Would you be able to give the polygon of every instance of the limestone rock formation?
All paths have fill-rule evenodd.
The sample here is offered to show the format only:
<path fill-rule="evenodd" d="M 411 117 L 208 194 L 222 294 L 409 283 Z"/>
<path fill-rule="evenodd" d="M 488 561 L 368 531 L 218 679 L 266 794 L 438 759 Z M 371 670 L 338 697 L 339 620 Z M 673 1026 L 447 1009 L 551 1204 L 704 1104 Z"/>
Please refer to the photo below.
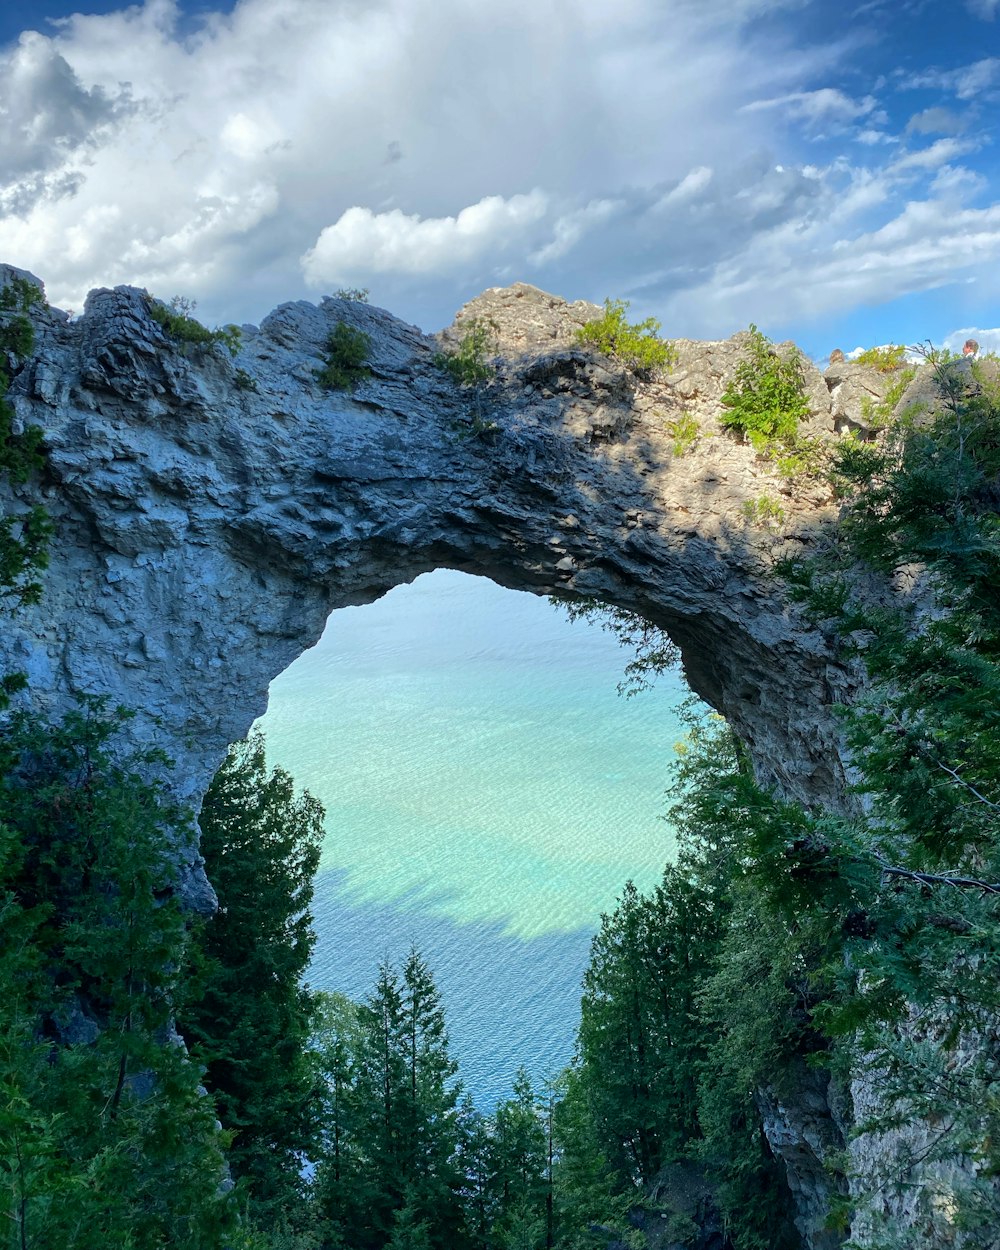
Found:
<path fill-rule="evenodd" d="M 43 602 L 5 633 L 4 650 L 56 710 L 80 691 L 103 692 L 140 712 L 136 731 L 155 738 L 176 756 L 189 795 L 198 797 L 225 750 L 264 708 L 268 683 L 318 637 L 332 608 L 365 602 L 437 565 L 484 574 L 509 587 L 577 599 L 595 597 L 644 613 L 678 642 L 692 687 L 728 717 L 750 744 L 762 774 L 809 802 L 840 793 L 842 770 L 830 708 L 853 684 L 821 634 L 803 625 L 769 573 L 776 553 L 809 544 L 834 514 L 826 489 L 792 487 L 718 425 L 719 395 L 740 351 L 740 336 L 726 343 L 678 342 L 678 364 L 661 380 L 645 385 L 615 362 L 573 345 L 572 332 L 589 311 L 521 285 L 474 300 L 462 315 L 494 315 L 502 328 L 500 374 L 477 401 L 432 363 L 439 342 L 363 303 L 286 304 L 243 334 L 240 354 L 172 342 L 149 314 L 149 296 L 131 288 L 94 291 L 76 322 L 55 311 L 37 313 L 38 349 L 12 389 L 19 419 L 45 430 L 48 461 L 43 490 L 57 529 Z M 327 334 L 342 319 L 372 336 L 371 376 L 351 394 L 325 391 L 315 380 Z M 784 523 L 748 524 L 741 505 L 765 492 L 782 501 Z M 810 375 L 816 429 L 834 429 L 826 387 L 815 370 Z M 685 412 L 698 423 L 695 445 L 678 455 L 671 426 Z"/>
<path fill-rule="evenodd" d="M 844 767 L 832 705 L 850 696 L 858 677 L 838 660 L 827 637 L 797 616 L 772 573 L 775 557 L 811 547 L 836 515 L 826 487 L 790 484 L 719 425 L 720 396 L 743 342 L 678 342 L 674 369 L 651 383 L 574 342 L 573 330 L 598 311 L 521 284 L 474 299 L 438 340 L 363 302 L 286 303 L 244 334 L 235 359 L 222 347 L 177 344 L 151 316 L 148 294 L 128 287 L 94 291 L 77 321 L 55 310 L 36 309 L 37 349 L 10 391 L 20 422 L 43 427 L 48 463 L 40 489 L 56 527 L 42 604 L 4 622 L 2 664 L 28 672 L 33 698 L 57 715 L 80 693 L 102 694 L 136 711 L 135 737 L 160 744 L 177 762 L 178 789 L 196 805 L 225 752 L 265 708 L 270 681 L 318 639 L 333 608 L 369 601 L 439 565 L 486 575 L 504 586 L 578 601 L 593 598 L 642 613 L 677 642 L 691 687 L 724 714 L 749 745 L 760 776 L 806 802 L 844 802 Z M 454 383 L 432 358 L 476 316 L 497 324 L 497 378 L 475 393 Z M 317 381 L 327 335 L 341 320 L 371 336 L 371 375 L 350 394 L 324 390 Z M 786 1110 L 774 1109 L 771 1138 L 805 1193 L 819 1183 L 823 1162 Z M 826 379 L 809 366 L 810 428 L 819 436 L 858 416 L 859 396 L 838 383 L 836 409 Z M 191 907 L 210 910 L 213 898 L 194 847 L 179 848 L 181 887 Z M 40 488 L 3 488 L 5 513 L 28 506 Z M 764 494 L 780 502 L 784 515 L 756 516 L 752 504 Z"/>

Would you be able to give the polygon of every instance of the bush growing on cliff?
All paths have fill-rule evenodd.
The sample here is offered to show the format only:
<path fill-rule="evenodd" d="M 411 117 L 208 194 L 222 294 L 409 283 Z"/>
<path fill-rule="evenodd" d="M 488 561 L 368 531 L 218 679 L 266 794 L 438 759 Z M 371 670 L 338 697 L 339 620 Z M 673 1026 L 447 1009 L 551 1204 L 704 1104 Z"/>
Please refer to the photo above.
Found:
<path fill-rule="evenodd" d="M 498 325 L 493 319 L 473 318 L 463 324 L 463 332 L 454 350 L 438 352 L 433 357 L 434 364 L 445 371 L 460 385 L 477 387 L 493 378 L 497 371 L 490 358 L 497 350 Z"/>
<path fill-rule="evenodd" d="M 661 324 L 657 319 L 650 317 L 639 323 L 629 323 L 627 319 L 630 301 L 606 298 L 604 315 L 584 325 L 575 332 L 578 343 L 590 346 L 618 360 L 643 378 L 648 379 L 660 370 L 666 369 L 676 359 L 672 346 L 660 338 Z"/>
<path fill-rule="evenodd" d="M 809 413 L 804 387 L 804 378 L 801 354 L 793 348 L 783 356 L 778 353 L 771 342 L 754 324 L 749 327 L 747 348 L 723 394 L 721 402 L 725 410 L 720 419 L 723 427 L 737 432 L 759 452 L 791 451 L 799 436 L 799 424 Z"/>
<path fill-rule="evenodd" d="M 223 345 L 234 357 L 239 354 L 242 341 L 242 333 L 239 326 L 231 323 L 211 330 L 194 317 L 195 302 L 180 296 L 174 296 L 168 304 L 152 298 L 149 304 L 150 317 L 160 325 L 168 336 L 180 343 L 200 346 Z"/>
<path fill-rule="evenodd" d="M 889 344 L 882 346 L 876 346 L 868 348 L 852 359 L 852 363 L 875 368 L 880 372 L 885 373 L 893 372 L 905 364 L 907 349 L 904 345 Z"/>
<path fill-rule="evenodd" d="M 366 332 L 342 321 L 336 324 L 325 341 L 325 365 L 316 375 L 318 383 L 327 389 L 351 391 L 362 381 L 372 375 L 367 363 L 371 347 L 371 337 Z"/>

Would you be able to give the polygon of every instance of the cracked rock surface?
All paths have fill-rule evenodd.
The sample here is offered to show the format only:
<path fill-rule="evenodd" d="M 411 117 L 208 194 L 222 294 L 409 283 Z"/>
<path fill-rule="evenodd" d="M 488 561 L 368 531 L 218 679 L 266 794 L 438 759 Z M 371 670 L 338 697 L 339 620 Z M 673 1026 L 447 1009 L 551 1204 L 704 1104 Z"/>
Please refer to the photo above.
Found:
<path fill-rule="evenodd" d="M 846 772 L 832 705 L 852 697 L 859 676 L 839 660 L 828 637 L 791 608 L 772 569 L 778 556 L 808 551 L 837 517 L 826 486 L 781 480 L 772 464 L 720 428 L 721 394 L 740 357 L 744 335 L 724 342 L 678 341 L 672 370 L 645 382 L 617 362 L 576 344 L 574 330 L 601 311 L 521 285 L 486 292 L 461 310 L 453 327 L 434 338 L 367 304 L 334 300 L 287 303 L 243 333 L 239 351 L 174 343 L 151 316 L 147 293 L 127 287 L 94 291 L 75 322 L 56 310 L 35 309 L 37 348 L 10 388 L 19 422 L 43 428 L 48 463 L 40 483 L 0 488 L 8 515 L 42 497 L 56 527 L 41 604 L 4 620 L 3 665 L 27 672 L 34 702 L 57 716 L 81 693 L 100 694 L 137 712 L 130 732 L 174 756 L 178 790 L 196 807 L 226 750 L 264 710 L 270 681 L 319 638 L 332 609 L 368 601 L 440 565 L 486 576 L 507 587 L 579 601 L 595 599 L 643 614 L 675 640 L 691 687 L 724 714 L 748 745 L 761 778 L 808 803 L 844 804 Z M 819 438 L 863 425 L 862 399 L 884 383 L 848 364 L 825 376 L 808 364 L 809 432 Z M 435 353 L 457 342 L 473 317 L 495 324 L 498 376 L 477 390 L 460 387 L 434 363 Z M 340 320 L 371 336 L 370 375 L 350 394 L 324 390 L 317 381 L 327 337 Z M 799 1110 L 772 1105 L 769 1136 L 806 1196 L 819 1193 L 826 1143 L 811 1144 Z M 191 908 L 210 910 L 214 899 L 194 847 L 180 848 L 179 885 Z M 762 496 L 777 506 L 765 519 L 749 519 Z"/>

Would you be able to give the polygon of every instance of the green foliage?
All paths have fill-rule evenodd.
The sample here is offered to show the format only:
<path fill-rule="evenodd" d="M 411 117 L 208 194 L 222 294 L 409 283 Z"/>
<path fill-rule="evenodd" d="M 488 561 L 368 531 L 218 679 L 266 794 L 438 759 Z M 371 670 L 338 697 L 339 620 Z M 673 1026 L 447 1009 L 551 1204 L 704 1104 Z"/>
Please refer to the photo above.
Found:
<path fill-rule="evenodd" d="M 666 430 L 672 441 L 672 454 L 677 457 L 682 456 L 694 446 L 700 435 L 700 429 L 697 421 L 689 412 L 684 412 L 666 423 Z"/>
<path fill-rule="evenodd" d="M 463 386 L 479 386 L 495 377 L 497 368 L 490 358 L 496 353 L 498 329 L 497 323 L 491 319 L 472 318 L 463 324 L 463 332 L 454 351 L 437 352 L 433 358 L 434 364 L 449 374 L 455 382 Z"/>
<path fill-rule="evenodd" d="M 0 291 L 0 476 L 15 484 L 23 484 L 43 468 L 42 430 L 34 426 L 15 434 L 15 411 L 6 395 L 14 372 L 34 349 L 34 329 L 29 315 L 33 307 L 44 304 L 44 298 L 37 286 L 25 279 L 14 277 Z M 37 576 L 47 565 L 51 525 L 44 507 L 37 505 L 13 515 L 0 516 L 0 610 L 38 602 L 42 585 Z M 22 683 L 15 675 L 0 679 L 0 709 L 6 705 L 6 696 Z"/>
<path fill-rule="evenodd" d="M 587 1245 L 581 1226 L 594 1221 L 616 1229 L 627 1225 L 628 1207 L 641 1203 L 643 1188 L 673 1165 L 698 1158 L 707 1172 L 738 1250 L 767 1250 L 796 1244 L 788 1222 L 790 1199 L 781 1171 L 767 1149 L 753 1092 L 819 1046 L 812 1010 L 822 998 L 810 981 L 816 943 L 825 951 L 824 932 L 800 934 L 799 890 L 784 858 L 806 820 L 793 809 L 770 800 L 752 781 L 742 752 L 719 718 L 690 715 L 690 736 L 680 747 L 673 779 L 671 819 L 680 837 L 680 855 L 651 896 L 627 886 L 614 913 L 603 918 L 585 977 L 577 1058 L 555 1117 L 561 1154 L 555 1177 L 566 1246 Z"/>
<path fill-rule="evenodd" d="M 605 298 L 605 314 L 576 330 L 576 339 L 581 344 L 595 347 L 600 351 L 615 358 L 642 377 L 648 379 L 671 365 L 676 357 L 671 345 L 660 338 L 661 324 L 653 316 L 635 324 L 628 323 L 627 317 L 630 301 Z"/>
<path fill-rule="evenodd" d="M 412 951 L 400 976 L 390 965 L 382 965 L 375 988 L 365 1002 L 355 1007 L 342 1000 L 325 1000 L 322 1031 L 316 1053 L 326 1089 L 324 1148 L 317 1171 L 316 1198 L 323 1222 L 335 1244 L 345 1243 L 355 1250 L 379 1250 L 390 1245 L 426 1245 L 427 1250 L 448 1250 L 461 1244 L 464 1233 L 463 1175 L 459 1165 L 464 1132 L 458 1105 L 460 1089 L 454 1078 L 457 1066 L 450 1057 L 443 1010 L 432 975 L 418 952 Z"/>
<path fill-rule="evenodd" d="M 230 324 L 210 330 L 194 317 L 195 302 L 180 296 L 174 296 L 168 304 L 152 298 L 149 303 L 150 317 L 160 325 L 168 336 L 179 343 L 200 346 L 223 345 L 234 357 L 238 355 L 242 344 L 242 332 L 239 326 Z"/>
<path fill-rule="evenodd" d="M 232 748 L 206 794 L 201 813 L 201 849 L 220 903 L 217 914 L 197 929 L 193 959 L 198 995 L 180 1014 L 179 1026 L 194 1054 L 206 1064 L 205 1083 L 215 1098 L 223 1126 L 234 1135 L 228 1158 L 234 1178 L 244 1182 L 248 1208 L 260 1227 L 273 1228 L 302 1201 L 301 1156 L 309 1151 L 316 1132 L 313 1113 L 315 1087 L 310 1045 L 314 1001 L 301 982 L 315 942 L 310 907 L 323 834 L 323 807 L 307 793 L 296 796 L 291 777 L 279 768 L 268 770 L 263 737 L 258 732 Z"/>
<path fill-rule="evenodd" d="M 722 396 L 722 405 L 726 410 L 720 419 L 723 426 L 736 432 L 760 452 L 776 457 L 794 452 L 800 439 L 798 427 L 809 411 L 805 394 L 802 358 L 794 348 L 783 356 L 778 353 L 771 342 L 755 325 L 750 325 L 748 346 Z M 794 472 L 798 468 L 793 462 L 788 468 Z"/>
<path fill-rule="evenodd" d="M 259 393 L 259 388 L 256 379 L 245 370 L 239 367 L 235 372 L 234 379 L 234 383 L 237 389 L 255 393 Z"/>
<path fill-rule="evenodd" d="M 629 698 L 651 688 L 657 676 L 678 663 L 680 658 L 679 649 L 662 630 L 637 613 L 592 599 L 569 601 L 553 597 L 551 602 L 564 609 L 571 621 L 584 620 L 599 625 L 616 636 L 621 645 L 632 653 L 632 657 L 625 665 L 623 681 L 618 686 L 618 692 Z"/>
<path fill-rule="evenodd" d="M 890 345 L 870 347 L 852 359 L 852 363 L 875 368 L 882 373 L 890 373 L 904 366 L 907 350 L 905 345 Z"/>
<path fill-rule="evenodd" d="M 51 729 L 18 714 L 7 721 L 0 737 L 0 902 L 5 935 L 0 954 L 0 1201 L 6 1243 L 24 1250 L 93 1250 L 168 1245 L 184 1250 L 220 1249 L 236 1231 L 235 1207 L 222 1191 L 224 1138 L 216 1131 L 214 1107 L 199 1088 L 199 1073 L 179 1048 L 165 1043 L 173 1011 L 182 998 L 186 926 L 172 889 L 175 877 L 174 843 L 191 834 L 186 815 L 170 801 L 162 779 L 163 759 L 155 752 L 124 755 L 114 742 L 125 716 L 108 716 L 99 702 L 91 702 Z"/>
<path fill-rule="evenodd" d="M 785 510 L 780 501 L 766 492 L 756 497 L 749 498 L 742 503 L 740 511 L 743 518 L 750 525 L 766 527 L 780 525 L 785 519 Z"/>
<path fill-rule="evenodd" d="M 352 302 L 369 303 L 369 288 L 346 287 L 337 289 L 332 298 Z"/>
<path fill-rule="evenodd" d="M 892 425 L 880 444 L 844 442 L 835 460 L 836 481 L 845 505 L 844 522 L 823 557 L 787 567 L 794 591 L 814 613 L 826 614 L 866 663 L 868 693 L 845 715 L 845 731 L 859 769 L 867 814 L 852 821 L 825 820 L 822 830 L 825 861 L 840 865 L 817 894 L 814 909 L 830 908 L 830 892 L 853 876 L 855 898 L 846 920 L 836 991 L 816 1013 L 824 1030 L 879 1073 L 881 1097 L 862 1129 L 876 1132 L 923 1120 L 933 1127 L 919 1156 L 906 1154 L 905 1139 L 882 1159 L 878 1175 L 858 1179 L 873 1199 L 877 1245 L 897 1246 L 894 1231 L 880 1222 L 878 1195 L 904 1189 L 932 1193 L 934 1172 L 946 1176 L 956 1162 L 974 1161 L 977 1172 L 956 1173 L 946 1209 L 927 1203 L 917 1230 L 909 1229 L 907 1245 L 923 1248 L 948 1242 L 957 1226 L 969 1247 L 985 1247 L 995 1236 L 1000 1207 L 993 1179 L 1000 1168 L 995 1090 L 1000 1077 L 995 1050 L 984 1043 L 1000 1010 L 1000 917 L 990 883 L 1000 878 L 1000 765 L 996 713 L 1000 700 L 1000 546 L 996 510 L 1000 462 L 1000 398 L 994 385 L 938 353 L 930 358 L 942 400 L 936 412 Z M 902 597 L 893 606 L 865 601 L 857 566 L 886 576 L 903 566 L 919 566 L 936 599 L 935 612 L 917 616 Z"/>
<path fill-rule="evenodd" d="M 862 418 L 869 427 L 876 430 L 884 429 L 893 418 L 906 390 L 916 375 L 916 366 L 910 366 L 902 369 L 899 376 L 891 385 L 882 400 L 878 401 L 867 395 L 862 398 Z"/>
<path fill-rule="evenodd" d="M 333 390 L 352 390 L 362 381 L 371 376 L 371 370 L 367 365 L 371 348 L 371 337 L 366 332 L 341 320 L 335 324 L 325 343 L 325 363 L 323 369 L 317 372 L 316 377 L 322 387 Z"/>

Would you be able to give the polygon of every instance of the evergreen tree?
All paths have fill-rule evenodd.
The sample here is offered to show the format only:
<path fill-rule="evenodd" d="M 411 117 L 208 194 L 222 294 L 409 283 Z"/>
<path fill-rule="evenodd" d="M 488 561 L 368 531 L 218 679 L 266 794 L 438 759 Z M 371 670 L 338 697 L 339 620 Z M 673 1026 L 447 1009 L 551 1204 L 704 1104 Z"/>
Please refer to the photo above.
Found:
<path fill-rule="evenodd" d="M 171 1038 L 171 1017 L 180 997 L 186 926 L 172 890 L 172 842 L 190 834 L 184 814 L 171 803 L 160 778 L 163 760 L 154 753 L 115 757 L 111 745 L 122 718 L 107 718 L 93 702 L 52 730 L 40 727 L 21 714 L 7 723 L 0 738 L 0 904 L 6 926 L 0 954 L 0 1166 L 5 1180 L 0 1196 L 5 1243 L 24 1249 L 97 1250 L 168 1245 L 185 1250 L 218 1250 L 236 1234 L 234 1206 L 222 1191 L 224 1164 L 212 1103 L 199 1088 L 199 1072 Z"/>
<path fill-rule="evenodd" d="M 495 1244 L 513 1250 L 531 1250 L 545 1241 L 547 1184 L 547 1141 L 531 1082 L 525 1069 L 521 1068 L 516 1074 L 511 1097 L 498 1104 L 493 1119 L 493 1185 L 496 1193 Z"/>
<path fill-rule="evenodd" d="M 257 733 L 232 748 L 209 788 L 200 817 L 206 869 L 219 897 L 219 912 L 198 931 L 201 995 L 180 1014 L 180 1027 L 189 1046 L 207 1063 L 206 1084 L 215 1097 L 223 1125 L 234 1134 L 229 1160 L 235 1178 L 244 1182 L 253 1216 L 265 1228 L 281 1223 L 283 1214 L 298 1207 L 302 1199 L 301 1159 L 315 1141 L 315 1075 L 309 1052 L 314 1000 L 301 981 L 315 942 L 310 908 L 323 831 L 323 808 L 310 794 L 296 795 L 291 777 L 279 768 L 268 771 L 263 738 Z"/>
<path fill-rule="evenodd" d="M 319 993 L 316 997 L 313 1038 L 313 1054 L 320 1089 L 318 1154 L 313 1196 L 327 1245 L 342 1245 L 348 1230 L 360 1227 L 364 1218 L 363 1202 L 366 1163 L 360 1145 L 363 1110 L 359 1104 L 357 1085 L 362 1039 L 358 1007 L 341 993 Z"/>

